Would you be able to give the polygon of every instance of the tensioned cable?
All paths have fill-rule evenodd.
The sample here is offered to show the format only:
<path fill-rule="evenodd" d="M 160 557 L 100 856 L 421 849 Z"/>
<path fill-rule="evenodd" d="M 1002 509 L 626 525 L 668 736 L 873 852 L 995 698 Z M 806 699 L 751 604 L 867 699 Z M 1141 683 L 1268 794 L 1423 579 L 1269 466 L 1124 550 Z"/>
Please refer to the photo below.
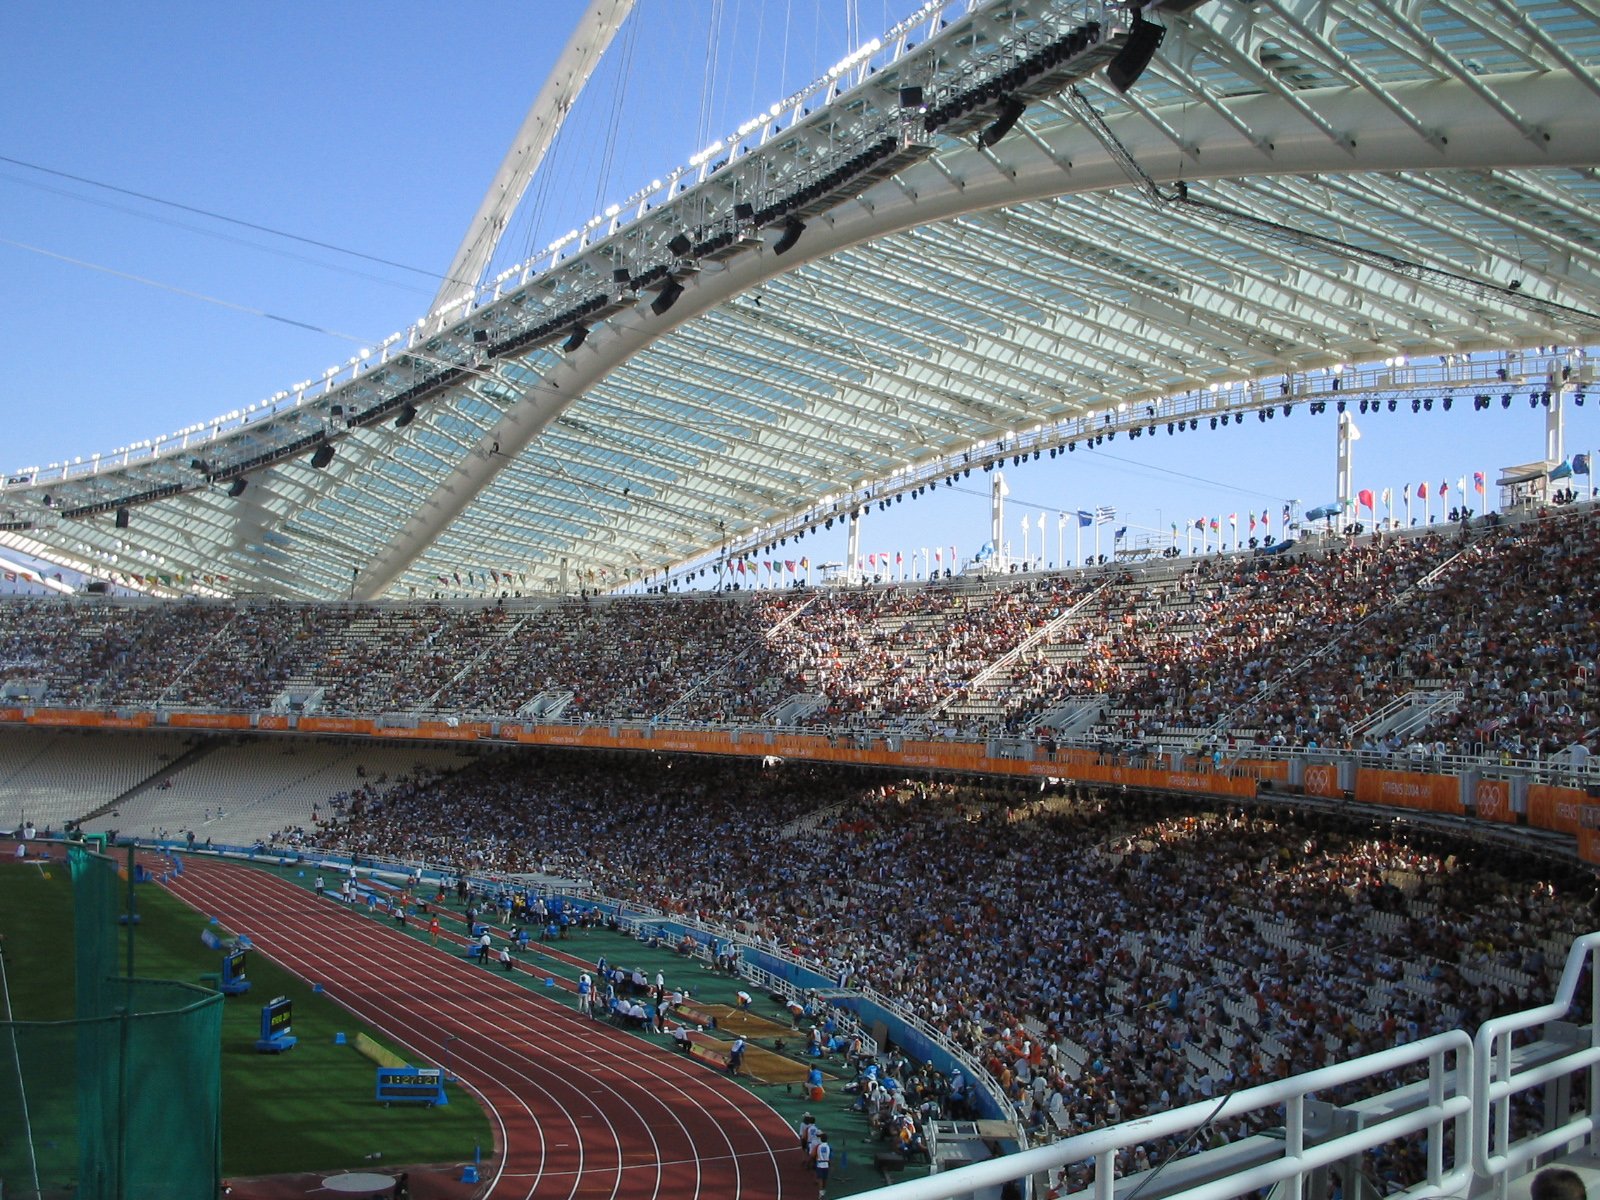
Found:
<path fill-rule="evenodd" d="M 321 268 L 338 272 L 416 294 L 429 295 L 424 289 L 404 284 L 375 273 L 338 265 L 284 249 L 275 249 L 259 242 L 187 222 L 142 211 L 132 206 L 93 198 L 72 190 L 8 176 L 0 177 L 13 183 L 154 223 L 275 255 Z"/>
<path fill-rule="evenodd" d="M 264 233 L 418 274 L 437 281 L 444 278 L 439 272 L 427 270 L 341 246 L 225 215 L 220 213 L 36 164 L 0 154 L 0 161 L 104 190 L 109 191 Z"/>
<path fill-rule="evenodd" d="M 36 246 L 0 237 L 0 245 L 9 246 L 45 257 L 200 301 L 230 310 L 260 317 L 300 329 L 341 339 L 359 345 L 370 345 L 371 340 L 226 300 L 86 260 L 62 254 Z"/>

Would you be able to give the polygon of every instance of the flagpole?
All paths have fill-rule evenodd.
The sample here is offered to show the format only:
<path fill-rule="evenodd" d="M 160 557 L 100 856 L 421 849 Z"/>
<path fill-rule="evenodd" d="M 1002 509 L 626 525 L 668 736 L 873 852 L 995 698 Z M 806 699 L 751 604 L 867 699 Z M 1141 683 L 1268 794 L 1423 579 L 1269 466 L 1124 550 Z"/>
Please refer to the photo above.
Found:
<path fill-rule="evenodd" d="M 1095 560 L 1098 565 L 1101 555 L 1101 540 L 1100 535 L 1101 525 L 1097 508 L 1095 516 Z"/>
<path fill-rule="evenodd" d="M 1076 540 L 1075 557 L 1076 564 L 1081 568 L 1083 566 L 1082 549 L 1082 542 L 1081 531 L 1083 526 L 1081 518 L 1075 518 L 1075 536 Z"/>

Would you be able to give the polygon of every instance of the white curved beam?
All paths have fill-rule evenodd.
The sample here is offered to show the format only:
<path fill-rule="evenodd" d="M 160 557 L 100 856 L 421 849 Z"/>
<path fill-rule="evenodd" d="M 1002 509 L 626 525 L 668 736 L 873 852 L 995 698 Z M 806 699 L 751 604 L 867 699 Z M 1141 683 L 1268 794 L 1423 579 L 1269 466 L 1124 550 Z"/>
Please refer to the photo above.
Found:
<path fill-rule="evenodd" d="M 1063 122 L 1027 137 L 1014 136 L 992 151 L 966 150 L 917 165 L 821 218 L 814 218 L 789 254 L 749 253 L 693 276 L 669 314 L 654 316 L 645 302 L 615 317 L 525 394 L 415 511 L 394 538 L 375 554 L 356 582 L 357 597 L 380 596 L 552 420 L 629 358 L 684 323 L 768 280 L 855 245 L 920 226 L 998 207 L 1129 186 L 1122 166 L 1086 128 Z M 1130 114 L 1109 121 L 1119 141 L 1156 183 L 1253 176 L 1588 166 L 1600 161 L 1600 103 L 1580 79 L 1563 70 L 1490 77 L 1494 92 L 1549 138 L 1537 145 L 1456 79 L 1395 85 L 1382 97 L 1360 88 L 1331 88 L 1299 93 L 1332 127 L 1352 134 L 1348 145 L 1333 141 L 1282 96 L 1264 93 L 1228 100 L 1229 117 L 1210 108 L 1163 114 L 1184 123 L 1187 149 L 1179 150 L 1156 125 Z M 1106 229 L 1107 244 L 1115 243 L 1122 231 Z M 1256 141 L 1240 136 L 1240 126 L 1254 131 Z M 1152 207 L 1147 219 L 1158 224 L 1162 214 Z M 1416 133 L 1419 121 L 1432 136 Z"/>
<path fill-rule="evenodd" d="M 636 0 L 592 0 L 542 87 L 497 172 L 452 261 L 429 312 L 435 316 L 472 296 L 526 187 L 576 99 L 633 6 Z"/>

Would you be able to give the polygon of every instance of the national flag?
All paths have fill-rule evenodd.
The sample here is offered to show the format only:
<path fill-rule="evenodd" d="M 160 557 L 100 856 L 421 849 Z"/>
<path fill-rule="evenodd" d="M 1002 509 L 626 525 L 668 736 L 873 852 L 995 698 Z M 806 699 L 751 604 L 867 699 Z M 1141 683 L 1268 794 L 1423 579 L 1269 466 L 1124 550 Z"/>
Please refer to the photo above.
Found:
<path fill-rule="evenodd" d="M 1393 498 L 1391 488 L 1385 487 L 1380 498 L 1387 508 L 1392 508 Z"/>
<path fill-rule="evenodd" d="M 1097 524 L 1107 524 L 1113 521 L 1116 516 L 1116 509 L 1112 506 L 1102 505 L 1095 508 L 1095 520 Z"/>
<path fill-rule="evenodd" d="M 1213 531 L 1219 531 L 1220 525 L 1217 518 L 1213 517 L 1209 522 L 1210 529 Z"/>
<path fill-rule="evenodd" d="M 1457 486 L 1457 492 L 1464 497 L 1467 489 L 1465 476 L 1458 477 Z"/>
<path fill-rule="evenodd" d="M 747 573 L 747 568 L 745 560 L 741 559 L 738 562 L 738 571 L 741 575 Z"/>
<path fill-rule="evenodd" d="M 1237 513 L 1235 512 L 1229 514 L 1228 520 L 1231 526 L 1237 529 L 1238 522 Z"/>
<path fill-rule="evenodd" d="M 1291 505 L 1285 504 L 1282 511 L 1282 520 L 1285 527 L 1290 523 L 1292 516 Z"/>
<path fill-rule="evenodd" d="M 1483 495 L 1486 488 L 1486 481 L 1484 473 L 1480 471 L 1473 472 L 1474 490 Z M 1585 469 L 1587 467 L 1587 456 L 1580 455 L 1579 458 L 1584 460 Z"/>
<path fill-rule="evenodd" d="M 867 564 L 875 569 L 877 565 L 877 553 L 870 553 L 867 557 Z"/>
<path fill-rule="evenodd" d="M 800 566 L 802 570 L 809 570 L 809 561 L 808 557 L 803 557 L 800 561 Z"/>
<path fill-rule="evenodd" d="M 942 560 L 942 553 L 941 549 L 936 547 L 933 552 L 933 558 L 935 563 L 940 563 Z"/>
<path fill-rule="evenodd" d="M 1174 521 L 1171 526 L 1171 533 L 1174 540 L 1178 537 L 1179 531 L 1179 525 Z"/>
<path fill-rule="evenodd" d="M 1270 529 L 1270 514 L 1269 510 L 1264 509 L 1261 515 L 1261 523 L 1263 528 Z"/>
<path fill-rule="evenodd" d="M 1563 480 L 1571 477 L 1574 473 L 1572 466 L 1569 460 L 1563 459 L 1564 460 L 1548 473 L 1548 478 L 1553 481 L 1556 480 Z"/>
<path fill-rule="evenodd" d="M 903 564 L 903 557 L 901 551 L 896 551 L 894 560 L 897 566 Z"/>
<path fill-rule="evenodd" d="M 1591 475 L 1591 462 L 1589 453 L 1581 453 L 1573 456 L 1572 463 L 1572 470 L 1574 475 Z M 1481 473 L 1475 473 L 1475 478 L 1478 482 L 1477 487 L 1479 491 L 1483 491 L 1483 477 Z"/>
<path fill-rule="evenodd" d="M 1447 479 L 1440 482 L 1438 494 L 1442 500 L 1447 495 L 1449 490 Z"/>
<path fill-rule="evenodd" d="M 1042 511 L 1038 513 L 1037 523 L 1039 531 L 1042 536 L 1045 531 L 1045 514 Z"/>
<path fill-rule="evenodd" d="M 1358 503 L 1360 507 L 1364 507 L 1371 511 L 1375 510 L 1375 500 L 1373 492 L 1369 489 L 1361 489 L 1358 493 Z"/>
<path fill-rule="evenodd" d="M 1248 528 L 1250 533 L 1254 534 L 1257 527 L 1257 519 L 1254 513 L 1252 511 L 1249 515 Z"/>
<path fill-rule="evenodd" d="M 1196 530 L 1204 530 L 1206 525 L 1206 519 L 1203 517 L 1194 519 L 1193 526 Z"/>
<path fill-rule="evenodd" d="M 1115 530 L 1114 535 L 1114 541 L 1121 541 L 1127 536 L 1128 529 L 1125 525 Z"/>
<path fill-rule="evenodd" d="M 1411 497 L 1410 485 L 1408 481 L 1403 487 L 1403 501 L 1408 504 Z"/>
<path fill-rule="evenodd" d="M 1419 483 L 1417 491 L 1418 498 L 1425 500 L 1428 498 L 1428 486 L 1425 481 Z"/>
<path fill-rule="evenodd" d="M 1087 510 L 1077 510 L 1077 516 L 1079 527 L 1086 527 L 1091 526 L 1094 522 L 1094 513 Z"/>
<path fill-rule="evenodd" d="M 1069 517 L 1067 513 L 1063 512 L 1058 515 L 1058 530 L 1064 530 L 1068 523 Z"/>
<path fill-rule="evenodd" d="M 786 572 L 791 573 L 795 573 L 796 566 L 794 560 L 785 560 L 784 565 Z"/>

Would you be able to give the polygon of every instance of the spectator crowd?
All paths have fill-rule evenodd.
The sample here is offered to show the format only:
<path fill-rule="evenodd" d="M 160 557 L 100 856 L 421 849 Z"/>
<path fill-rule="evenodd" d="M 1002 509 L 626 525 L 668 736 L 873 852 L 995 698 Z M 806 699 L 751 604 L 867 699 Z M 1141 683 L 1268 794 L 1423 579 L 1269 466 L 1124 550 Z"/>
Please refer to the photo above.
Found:
<path fill-rule="evenodd" d="M 1347 539 L 1276 553 L 1165 560 L 1094 573 L 1073 572 L 782 592 L 569 598 L 464 604 L 153 603 L 87 598 L 19 599 L 0 603 L 0 696 L 78 708 L 191 707 L 249 712 L 276 707 L 337 715 L 407 714 L 575 722 L 759 723 L 781 710 L 785 723 L 840 732 L 1056 738 L 1074 705 L 1089 715 L 1070 730 L 1085 741 L 1188 751 L 1207 744 L 1564 760 L 1584 770 L 1600 719 L 1600 613 L 1588 575 L 1600 544 L 1596 509 L 1589 504 L 1508 522 L 1481 522 Z M 1440 703 L 1424 727 L 1386 736 L 1370 719 L 1407 694 L 1457 693 L 1460 703 Z"/>

